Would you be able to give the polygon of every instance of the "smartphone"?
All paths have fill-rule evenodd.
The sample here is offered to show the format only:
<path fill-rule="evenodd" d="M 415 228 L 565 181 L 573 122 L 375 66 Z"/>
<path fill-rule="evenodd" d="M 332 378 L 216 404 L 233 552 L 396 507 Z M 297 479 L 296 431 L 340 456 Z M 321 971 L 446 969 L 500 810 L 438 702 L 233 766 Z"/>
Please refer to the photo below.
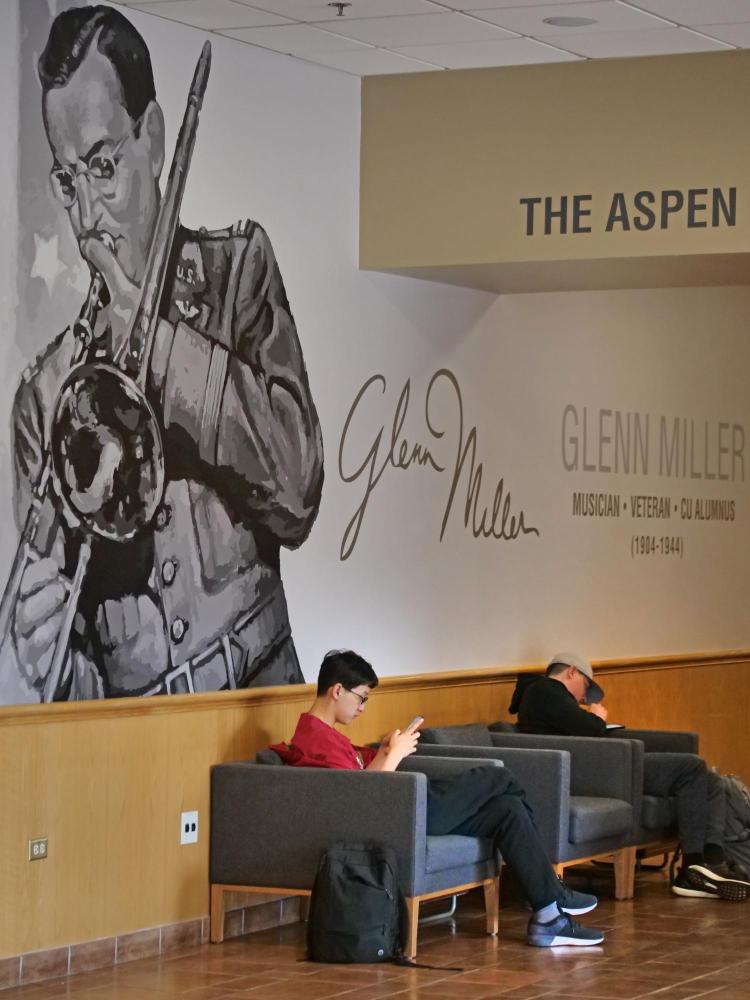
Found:
<path fill-rule="evenodd" d="M 424 718 L 418 715 L 413 718 L 404 731 L 414 731 L 424 722 Z"/>

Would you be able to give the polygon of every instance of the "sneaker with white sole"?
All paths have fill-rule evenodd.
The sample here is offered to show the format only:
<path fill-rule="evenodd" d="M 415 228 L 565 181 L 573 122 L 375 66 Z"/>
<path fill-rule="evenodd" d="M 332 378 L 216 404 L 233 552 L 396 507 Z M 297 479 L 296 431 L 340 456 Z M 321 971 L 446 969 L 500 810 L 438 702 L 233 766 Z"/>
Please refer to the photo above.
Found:
<path fill-rule="evenodd" d="M 558 906 L 561 911 L 569 915 L 578 916 L 585 914 L 591 911 L 598 905 L 598 901 L 596 897 L 590 894 L 584 893 L 574 890 L 569 887 L 560 879 L 560 893 L 557 900 Z"/>
<path fill-rule="evenodd" d="M 582 926 L 570 918 L 567 914 L 561 913 L 557 918 L 545 923 L 532 918 L 529 922 L 527 933 L 527 944 L 537 947 L 579 946 L 593 946 L 601 944 L 604 939 L 604 934 L 599 930 Z"/>
<path fill-rule="evenodd" d="M 718 899 L 718 891 L 705 888 L 700 888 L 688 879 L 686 868 L 682 868 L 678 873 L 672 882 L 671 887 L 672 893 L 681 897 L 690 898 Z"/>
<path fill-rule="evenodd" d="M 725 900 L 740 902 L 747 900 L 750 896 L 750 882 L 736 877 L 727 877 L 715 871 L 707 864 L 701 865 L 689 865 L 685 871 L 686 879 L 694 889 L 713 895 Z"/>

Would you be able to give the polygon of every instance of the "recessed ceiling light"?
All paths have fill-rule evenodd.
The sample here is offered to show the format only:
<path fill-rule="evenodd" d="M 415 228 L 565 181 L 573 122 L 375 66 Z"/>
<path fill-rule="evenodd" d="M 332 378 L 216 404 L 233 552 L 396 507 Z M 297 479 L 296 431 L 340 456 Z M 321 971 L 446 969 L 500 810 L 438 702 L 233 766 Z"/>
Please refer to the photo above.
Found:
<path fill-rule="evenodd" d="M 597 19 L 587 17 L 571 16 L 552 16 L 543 18 L 543 23 L 554 26 L 569 28 L 584 27 L 597 23 Z"/>

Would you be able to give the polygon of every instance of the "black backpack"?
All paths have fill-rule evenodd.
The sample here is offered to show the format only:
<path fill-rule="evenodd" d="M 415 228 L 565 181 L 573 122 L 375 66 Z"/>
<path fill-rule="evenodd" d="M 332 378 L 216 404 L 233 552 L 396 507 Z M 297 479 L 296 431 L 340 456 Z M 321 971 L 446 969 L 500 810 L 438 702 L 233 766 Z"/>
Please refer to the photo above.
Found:
<path fill-rule="evenodd" d="M 405 902 L 399 887 L 396 855 L 393 849 L 375 844 L 349 844 L 341 842 L 333 845 L 321 855 L 311 897 L 307 935 L 308 957 L 311 961 L 335 963 L 356 962 L 372 963 L 397 960 L 402 956 L 408 928 L 408 917 Z"/>

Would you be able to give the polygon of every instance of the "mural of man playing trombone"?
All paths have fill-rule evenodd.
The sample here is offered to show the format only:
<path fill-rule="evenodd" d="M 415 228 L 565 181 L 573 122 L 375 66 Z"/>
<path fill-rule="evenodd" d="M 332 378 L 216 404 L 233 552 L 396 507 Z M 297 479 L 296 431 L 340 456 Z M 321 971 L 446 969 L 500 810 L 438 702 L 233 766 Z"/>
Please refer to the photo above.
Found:
<path fill-rule="evenodd" d="M 296 547 L 307 537 L 318 510 L 322 484 L 322 442 L 297 333 L 270 241 L 260 225 L 250 221 L 220 232 L 175 230 L 150 353 L 140 383 L 160 427 L 163 452 L 163 495 L 147 525 L 123 539 L 96 534 L 85 542 L 81 524 L 60 501 L 59 476 L 43 500 L 0 657 L 0 668 L 17 670 L 32 699 L 53 700 L 200 691 L 303 681 L 292 639 L 279 564 L 281 546 Z M 132 317 L 145 282 L 162 198 L 159 181 L 164 161 L 164 119 L 156 97 L 148 47 L 133 25 L 116 9 L 94 6 L 70 9 L 56 16 L 39 63 L 44 125 L 52 154 L 51 189 L 65 208 L 83 258 L 105 286 L 99 307 L 89 313 L 94 358 L 110 365 L 128 353 Z M 77 438 L 61 445 L 74 481 L 85 485 L 78 504 L 109 504 L 126 521 L 130 494 L 137 496 L 145 474 L 127 464 L 143 456 L 146 438 L 134 414 L 100 390 L 78 394 L 72 409 Z M 58 396 L 75 360 L 78 321 L 56 338 L 21 380 L 12 410 L 16 519 L 22 527 L 44 471 L 51 436 L 62 433 L 52 420 Z M 91 551 L 75 611 L 64 667 L 52 685 L 50 669 L 81 547 L 90 544 Z M 98 465 L 91 470 L 78 445 L 88 436 L 95 443 Z"/>

